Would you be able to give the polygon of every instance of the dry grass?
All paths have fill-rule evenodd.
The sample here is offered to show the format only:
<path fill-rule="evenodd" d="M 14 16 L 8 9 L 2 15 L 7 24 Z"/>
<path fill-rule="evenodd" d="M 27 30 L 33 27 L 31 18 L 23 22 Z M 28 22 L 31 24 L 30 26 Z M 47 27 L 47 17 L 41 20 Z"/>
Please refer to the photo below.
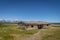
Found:
<path fill-rule="evenodd" d="M 32 35 L 38 31 L 39 30 L 25 30 L 19 29 L 17 24 L 4 24 L 3 26 L 3 23 L 1 28 L 0 26 L 0 40 L 15 40 L 15 38 L 19 37 L 20 38 L 27 37 L 31 35 Z M 3 27 L 4 26 L 6 27 Z"/>
<path fill-rule="evenodd" d="M 60 25 L 55 25 L 57 24 L 53 25 L 54 26 L 49 29 L 42 29 L 41 32 L 41 38 L 40 36 L 41 40 L 60 40 Z M 39 37 L 38 40 L 40 40 Z"/>

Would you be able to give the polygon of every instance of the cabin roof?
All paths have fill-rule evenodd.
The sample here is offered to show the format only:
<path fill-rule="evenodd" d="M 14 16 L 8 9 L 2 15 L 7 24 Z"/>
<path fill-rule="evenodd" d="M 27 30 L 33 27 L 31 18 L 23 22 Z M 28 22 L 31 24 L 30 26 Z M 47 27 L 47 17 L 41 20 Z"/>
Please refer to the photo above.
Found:
<path fill-rule="evenodd" d="M 34 22 L 28 21 L 30 22 L 22 22 L 25 24 L 50 24 L 47 22 L 40 22 L 32 21 Z M 20 23 L 21 23 L 21 22 L 20 21 Z"/>

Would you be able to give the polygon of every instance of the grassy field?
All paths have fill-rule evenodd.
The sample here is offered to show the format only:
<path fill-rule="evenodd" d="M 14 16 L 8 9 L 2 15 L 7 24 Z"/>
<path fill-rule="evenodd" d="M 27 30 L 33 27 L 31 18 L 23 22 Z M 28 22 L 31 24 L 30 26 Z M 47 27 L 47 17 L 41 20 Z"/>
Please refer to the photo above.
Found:
<path fill-rule="evenodd" d="M 25 38 L 28 34 L 29 37 L 29 35 L 33 35 L 35 33 L 39 31 L 37 30 L 25 30 L 19 29 L 17 24 L 0 24 L 0 40 L 15 40 L 15 38 L 18 34 L 19 36 L 20 34 L 21 38 L 25 36 Z"/>
<path fill-rule="evenodd" d="M 53 24 L 53 27 L 60 27 L 60 24 Z"/>
<path fill-rule="evenodd" d="M 42 33 L 41 31 L 42 35 L 42 40 L 60 40 L 60 24 L 53 24 L 53 27 L 50 29 L 42 29 Z"/>
<path fill-rule="evenodd" d="M 18 39 L 22 40 L 21 39 L 27 38 L 32 35 L 38 32 L 38 30 L 25 30 L 19 29 L 17 24 L 0 24 L 0 40 L 20 40 Z M 41 35 L 40 39 L 38 37 L 37 40 L 38 40 L 42 39 L 40 40 L 60 40 L 60 24 L 53 24 L 51 28 L 49 29 L 41 29 L 41 32 L 40 37 Z"/>

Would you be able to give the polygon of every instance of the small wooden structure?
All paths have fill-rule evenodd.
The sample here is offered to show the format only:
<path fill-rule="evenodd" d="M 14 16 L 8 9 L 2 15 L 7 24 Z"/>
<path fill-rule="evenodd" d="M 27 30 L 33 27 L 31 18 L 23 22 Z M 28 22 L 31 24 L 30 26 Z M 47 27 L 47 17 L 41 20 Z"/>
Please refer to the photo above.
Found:
<path fill-rule="evenodd" d="M 49 28 L 50 26 L 50 24 L 46 22 L 20 22 L 18 23 L 19 27 L 19 28 L 28 30 L 33 29 L 38 29 L 45 28 Z"/>

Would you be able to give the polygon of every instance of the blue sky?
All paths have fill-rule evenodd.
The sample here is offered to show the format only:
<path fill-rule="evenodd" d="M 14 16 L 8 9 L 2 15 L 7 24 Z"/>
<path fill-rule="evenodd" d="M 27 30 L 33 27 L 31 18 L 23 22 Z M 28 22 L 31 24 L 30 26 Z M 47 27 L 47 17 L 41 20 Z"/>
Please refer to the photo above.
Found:
<path fill-rule="evenodd" d="M 40 21 L 53 22 L 60 22 L 60 0 L 0 0 L 0 19 L 17 19 L 27 21 Z"/>

